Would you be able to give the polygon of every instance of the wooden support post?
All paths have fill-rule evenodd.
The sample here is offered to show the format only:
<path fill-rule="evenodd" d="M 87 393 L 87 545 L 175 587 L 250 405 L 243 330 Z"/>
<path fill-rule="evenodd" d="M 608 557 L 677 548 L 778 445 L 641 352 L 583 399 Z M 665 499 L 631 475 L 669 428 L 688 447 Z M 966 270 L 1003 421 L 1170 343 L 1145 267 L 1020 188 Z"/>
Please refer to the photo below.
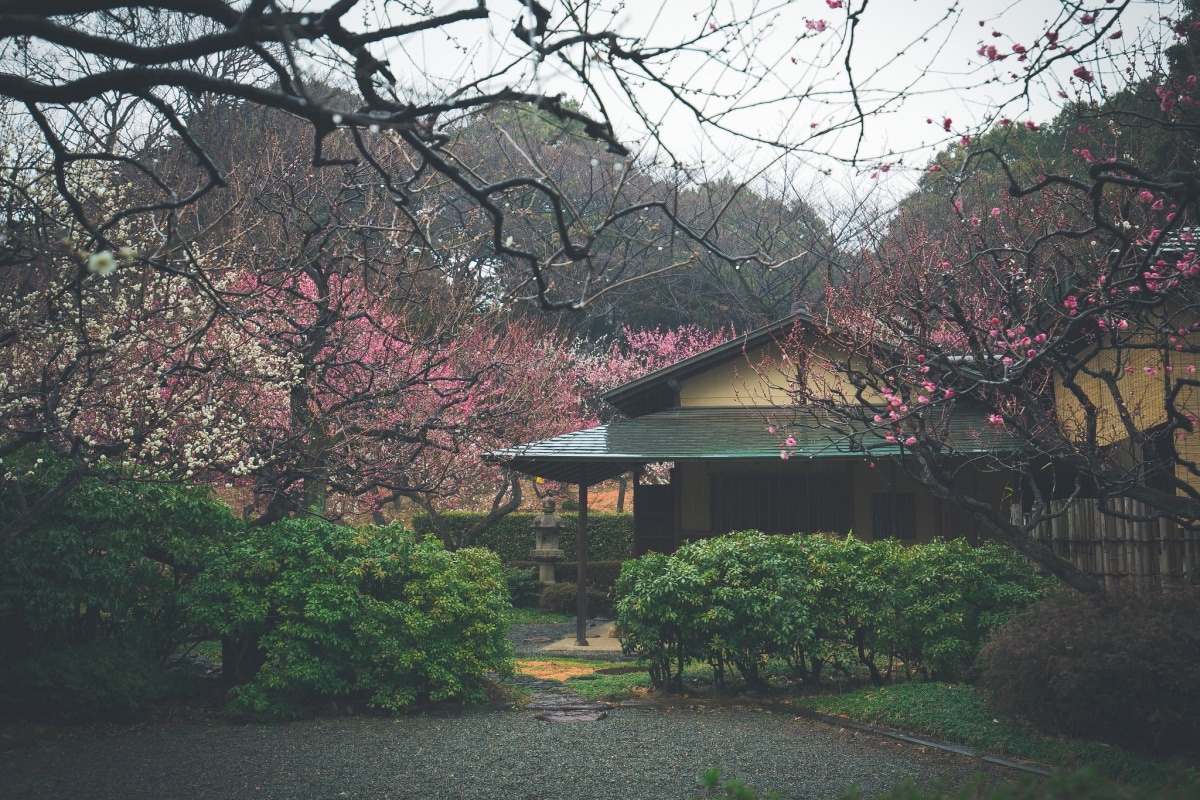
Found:
<path fill-rule="evenodd" d="M 576 552 L 577 564 L 577 646 L 589 646 L 586 635 L 587 619 L 587 585 L 588 530 L 587 526 L 588 502 L 587 485 L 580 482 L 578 494 L 578 532 Z"/>

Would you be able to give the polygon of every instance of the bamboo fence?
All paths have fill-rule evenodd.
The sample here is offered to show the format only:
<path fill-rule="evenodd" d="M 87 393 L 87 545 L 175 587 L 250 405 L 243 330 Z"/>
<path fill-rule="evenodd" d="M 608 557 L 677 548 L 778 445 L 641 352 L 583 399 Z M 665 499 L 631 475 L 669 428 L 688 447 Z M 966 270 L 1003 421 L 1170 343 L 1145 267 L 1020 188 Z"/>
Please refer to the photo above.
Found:
<path fill-rule="evenodd" d="M 1173 590 L 1186 585 L 1189 573 L 1196 565 L 1200 549 L 1200 531 L 1189 531 L 1163 519 L 1155 519 L 1144 504 L 1128 498 L 1118 498 L 1103 505 L 1097 499 L 1077 499 L 1073 501 L 1053 501 L 1051 505 L 1052 517 L 1039 524 L 1033 532 L 1034 536 L 1054 548 L 1055 552 L 1085 572 L 1101 579 L 1107 589 L 1122 588 L 1140 592 Z M 1021 524 L 1027 522 L 1017 506 L 1014 510 L 1014 523 Z"/>

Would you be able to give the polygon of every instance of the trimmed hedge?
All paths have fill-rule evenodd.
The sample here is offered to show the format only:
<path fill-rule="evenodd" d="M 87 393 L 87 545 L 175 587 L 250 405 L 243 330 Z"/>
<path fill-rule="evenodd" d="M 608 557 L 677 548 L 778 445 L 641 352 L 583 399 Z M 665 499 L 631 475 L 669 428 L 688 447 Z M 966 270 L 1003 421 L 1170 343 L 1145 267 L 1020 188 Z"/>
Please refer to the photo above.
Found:
<path fill-rule="evenodd" d="M 606 594 L 612 594 L 624 561 L 589 561 L 587 565 L 587 586 Z M 556 566 L 555 573 L 556 581 L 560 583 L 577 583 L 577 564 L 573 562 L 560 562 Z M 537 567 L 537 562 L 529 561 L 509 562 L 509 568 L 529 569 Z"/>
<path fill-rule="evenodd" d="M 797 679 L 818 684 L 823 670 L 832 667 L 848 675 L 864 667 L 877 685 L 892 676 L 893 667 L 909 674 L 953 680 L 969 666 L 991 627 L 1040 596 L 1048 582 L 1013 550 L 991 543 L 976 548 L 960 540 L 905 547 L 893 540 L 871 542 L 821 535 L 767 536 L 753 530 L 686 544 L 673 555 L 651 554 L 625 563 L 616 587 L 617 623 L 627 652 L 649 661 L 651 679 L 657 687 L 681 688 L 684 668 L 697 659 L 709 663 L 719 684 L 726 671 L 736 669 L 750 686 L 762 682 L 760 667 L 772 658 L 787 662 Z"/>
<path fill-rule="evenodd" d="M 588 516 L 589 547 L 588 561 L 625 561 L 633 556 L 633 514 L 602 513 L 590 512 Z M 530 513 L 512 513 L 495 521 L 478 536 L 471 546 L 486 548 L 496 553 L 504 563 L 530 561 L 529 552 L 534 546 L 534 536 L 530 523 L 535 515 Z M 461 535 L 486 515 L 476 512 L 446 512 L 440 516 L 450 530 L 455 541 L 461 540 Z M 564 511 L 561 515 L 567 524 L 560 538 L 560 546 L 567 562 L 574 562 L 578 513 Z M 419 536 L 437 536 L 427 514 L 419 514 L 413 517 L 413 529 Z"/>
<path fill-rule="evenodd" d="M 577 584 L 572 581 L 545 585 L 539 601 L 539 607 L 546 612 L 574 616 L 577 612 Z M 586 617 L 610 617 L 613 610 L 611 601 L 607 593 L 588 587 L 586 594 L 587 604 Z"/>

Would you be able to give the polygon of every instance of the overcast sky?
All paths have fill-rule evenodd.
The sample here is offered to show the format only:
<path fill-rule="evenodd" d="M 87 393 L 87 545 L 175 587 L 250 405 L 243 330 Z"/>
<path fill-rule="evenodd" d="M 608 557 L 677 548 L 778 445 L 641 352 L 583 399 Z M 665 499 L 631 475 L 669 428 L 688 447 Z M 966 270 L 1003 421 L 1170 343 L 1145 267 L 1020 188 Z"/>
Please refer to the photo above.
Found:
<path fill-rule="evenodd" d="M 662 68 L 670 81 L 715 122 L 702 128 L 679 100 L 648 84 L 636 88 L 637 114 L 616 82 L 599 70 L 593 73 L 609 111 L 625 139 L 649 152 L 654 148 L 644 117 L 677 159 L 690 162 L 705 160 L 716 173 L 746 172 L 770 163 L 780 152 L 767 143 L 780 142 L 795 150 L 811 170 L 832 169 L 840 180 L 866 178 L 880 164 L 896 164 L 894 175 L 924 165 L 936 149 L 1000 116 L 1043 123 L 1055 115 L 1062 90 L 1071 96 L 1120 87 L 1119 71 L 1130 66 L 1128 51 L 1149 34 L 1162 39 L 1160 15 L 1172 13 L 1175 4 L 1153 0 L 1094 0 L 1086 6 L 1052 0 L 867 0 L 849 57 L 859 104 L 869 114 L 863 127 L 853 124 L 853 102 L 845 64 L 849 46 L 847 12 L 861 9 L 865 0 L 772 0 L 631 0 L 624 2 L 565 0 L 553 6 L 552 25 L 561 24 L 566 1 L 592 14 L 592 27 L 607 26 L 653 45 L 671 46 L 698 36 L 702 38 Z M 514 64 L 539 88 L 579 97 L 578 80 L 552 61 L 535 65 L 511 32 L 512 20 L 496 14 L 488 27 L 474 23 L 455 27 L 453 41 L 440 32 L 390 55 L 399 72 L 415 82 L 432 80 L 450 88 Z M 1024 99 L 1012 75 L 1029 65 L 1013 48 L 1026 47 L 1031 55 L 1060 56 L 1086 33 L 1100 30 L 1113 58 L 1063 58 Z M 1053 52 L 1042 50 L 1047 30 L 1058 32 L 1060 48 Z M 1088 86 L 1071 75 L 1080 65 L 1098 78 Z M 977 51 L 990 45 L 1007 58 L 993 62 Z M 1119 23 L 1111 25 L 1113 8 L 1127 6 Z M 1148 62 L 1144 55 L 1132 65 L 1143 72 Z M 511 12 L 518 13 L 520 2 L 511 0 Z M 503 13 L 503 0 L 489 6 Z"/>

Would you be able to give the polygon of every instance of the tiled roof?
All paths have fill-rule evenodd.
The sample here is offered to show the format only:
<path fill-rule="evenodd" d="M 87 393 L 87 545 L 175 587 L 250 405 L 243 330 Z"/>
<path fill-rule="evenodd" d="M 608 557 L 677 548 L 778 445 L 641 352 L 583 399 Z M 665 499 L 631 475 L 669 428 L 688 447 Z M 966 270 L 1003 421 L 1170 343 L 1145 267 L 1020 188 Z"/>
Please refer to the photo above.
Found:
<path fill-rule="evenodd" d="M 492 453 L 489 458 L 524 473 L 569 483 L 593 483 L 616 476 L 642 464 L 665 461 L 779 460 L 785 437 L 792 436 L 797 444 L 786 448 L 791 459 L 865 457 L 861 449 L 853 449 L 845 427 L 838 431 L 792 409 L 733 408 L 673 409 L 632 419 L 624 418 L 600 426 Z M 946 440 L 962 454 L 1015 449 L 1015 443 L 999 429 L 985 425 L 983 413 L 962 405 L 951 418 L 946 418 Z M 870 434 L 864 441 L 871 457 L 901 456 L 908 451 L 899 443 L 886 443 L 881 434 Z M 767 424 L 775 425 L 777 433 L 770 433 Z M 941 408 L 932 413 L 946 414 Z"/>

